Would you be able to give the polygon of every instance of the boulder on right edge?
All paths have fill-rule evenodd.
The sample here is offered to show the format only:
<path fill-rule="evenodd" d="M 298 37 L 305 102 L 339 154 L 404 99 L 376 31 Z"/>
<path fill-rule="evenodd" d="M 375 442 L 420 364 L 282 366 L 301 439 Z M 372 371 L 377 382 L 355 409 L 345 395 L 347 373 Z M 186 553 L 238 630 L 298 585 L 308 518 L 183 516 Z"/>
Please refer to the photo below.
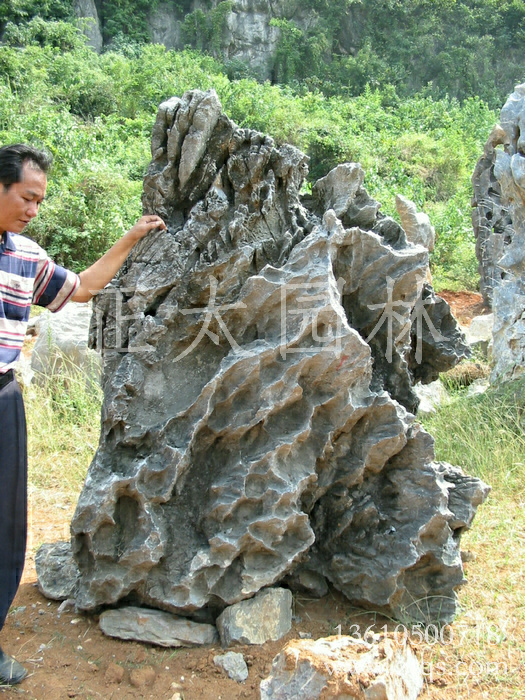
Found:
<path fill-rule="evenodd" d="M 369 700 L 416 700 L 423 686 L 423 671 L 410 645 L 385 637 L 378 643 L 371 644 L 348 636 L 334 637 L 315 640 L 291 640 L 274 659 L 270 676 L 260 683 L 260 700 L 314 700 L 331 698 Z"/>

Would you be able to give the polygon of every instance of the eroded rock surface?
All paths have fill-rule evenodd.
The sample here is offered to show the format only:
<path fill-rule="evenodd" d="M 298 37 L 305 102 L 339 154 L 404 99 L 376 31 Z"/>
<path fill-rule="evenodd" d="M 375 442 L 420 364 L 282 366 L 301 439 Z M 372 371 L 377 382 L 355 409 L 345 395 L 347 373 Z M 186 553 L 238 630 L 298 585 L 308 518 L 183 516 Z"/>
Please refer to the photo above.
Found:
<path fill-rule="evenodd" d="M 474 233 L 476 240 L 476 254 L 479 263 L 478 268 L 480 275 L 480 290 L 487 305 L 492 308 L 493 291 L 500 283 L 504 274 L 498 263 L 503 254 L 503 249 L 512 239 L 514 232 L 511 215 L 509 209 L 501 199 L 501 188 L 494 172 L 494 168 L 498 146 L 504 145 L 508 140 L 506 133 L 500 125 L 496 125 L 490 135 L 485 146 L 483 154 L 477 163 L 472 178 L 473 191 L 472 208 L 472 218 Z"/>
<path fill-rule="evenodd" d="M 130 597 L 143 604 L 191 616 L 203 608 L 221 610 L 298 573 L 315 571 L 355 601 L 419 619 L 451 619 L 455 610 L 455 588 L 464 581 L 458 541 L 489 488 L 449 466 L 433 462 L 433 439 L 414 423 L 415 380 L 431 381 L 467 352 L 447 305 L 424 283 L 429 251 L 407 242 L 403 228 L 380 212 L 362 186 L 362 170 L 354 163 L 338 168 L 314 188 L 314 196 L 301 201 L 300 190 L 307 172 L 307 157 L 292 146 L 276 146 L 270 137 L 236 126 L 223 112 L 215 93 L 193 91 L 160 106 L 152 140 L 152 161 L 144 184 L 143 209 L 163 215 L 169 231 L 153 234 L 137 245 L 110 291 L 98 297 L 93 340 L 104 353 L 104 399 L 101 438 L 72 522 L 73 548 L 81 573 L 77 601 L 87 611 Z"/>
<path fill-rule="evenodd" d="M 401 195 L 396 195 L 396 208 L 408 240 L 413 243 L 422 245 L 432 252 L 435 244 L 435 231 L 427 214 L 423 212 L 418 212 L 415 203 Z"/>

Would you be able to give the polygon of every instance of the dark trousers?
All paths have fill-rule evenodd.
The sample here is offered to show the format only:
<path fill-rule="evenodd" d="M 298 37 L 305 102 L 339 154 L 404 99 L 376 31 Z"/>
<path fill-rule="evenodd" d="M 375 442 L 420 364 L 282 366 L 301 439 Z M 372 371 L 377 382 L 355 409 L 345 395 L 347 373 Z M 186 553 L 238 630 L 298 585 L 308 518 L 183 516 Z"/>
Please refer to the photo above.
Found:
<path fill-rule="evenodd" d="M 24 567 L 27 527 L 27 439 L 25 413 L 20 387 L 14 378 L 8 381 L 12 374 L 8 376 L 0 376 L 0 559 L 0 630 L 3 626 L 6 617 L 19 585 Z"/>

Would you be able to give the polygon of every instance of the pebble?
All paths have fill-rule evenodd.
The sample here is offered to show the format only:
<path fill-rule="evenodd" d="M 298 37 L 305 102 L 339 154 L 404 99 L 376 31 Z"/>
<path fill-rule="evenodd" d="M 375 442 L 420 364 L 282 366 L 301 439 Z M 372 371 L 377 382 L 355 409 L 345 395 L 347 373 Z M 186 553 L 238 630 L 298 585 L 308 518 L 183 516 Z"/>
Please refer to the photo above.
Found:
<path fill-rule="evenodd" d="M 75 609 L 75 600 L 73 599 L 67 599 L 62 602 L 58 608 L 58 613 L 66 612 L 71 611 Z"/>
<path fill-rule="evenodd" d="M 153 685 L 156 677 L 155 671 L 152 667 L 148 666 L 143 666 L 145 667 L 133 669 L 130 673 L 130 682 L 133 687 L 140 688 L 149 685 Z"/>
<path fill-rule="evenodd" d="M 106 682 L 111 683 L 121 683 L 124 677 L 124 669 L 116 664 L 112 662 L 108 666 L 105 673 L 105 678 Z"/>

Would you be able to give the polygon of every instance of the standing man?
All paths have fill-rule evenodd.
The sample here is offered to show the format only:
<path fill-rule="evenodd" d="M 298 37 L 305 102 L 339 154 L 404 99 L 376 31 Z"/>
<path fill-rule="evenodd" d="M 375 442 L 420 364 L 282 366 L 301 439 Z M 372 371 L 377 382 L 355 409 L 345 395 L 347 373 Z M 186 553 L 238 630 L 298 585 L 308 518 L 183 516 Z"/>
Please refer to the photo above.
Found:
<path fill-rule="evenodd" d="M 53 263 L 35 242 L 19 234 L 37 214 L 45 195 L 51 158 L 45 153 L 23 143 L 0 147 L 0 631 L 21 580 L 25 557 L 27 522 L 27 442 L 25 416 L 22 396 L 13 371 L 20 354 L 32 302 L 56 312 L 69 301 L 86 302 L 113 278 L 136 243 L 154 228 L 167 229 L 164 223 L 157 215 L 144 216 L 94 264 L 78 275 Z M 27 670 L 0 649 L 0 684 L 17 684 L 26 677 Z"/>

